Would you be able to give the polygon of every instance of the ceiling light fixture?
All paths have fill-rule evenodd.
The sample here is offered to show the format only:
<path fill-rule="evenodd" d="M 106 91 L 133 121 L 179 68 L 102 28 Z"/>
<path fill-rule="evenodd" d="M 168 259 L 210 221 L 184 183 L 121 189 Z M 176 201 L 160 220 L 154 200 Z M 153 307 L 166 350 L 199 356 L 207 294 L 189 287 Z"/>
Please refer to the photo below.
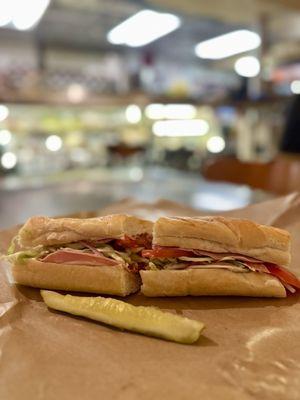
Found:
<path fill-rule="evenodd" d="M 260 71 L 260 63 L 258 59 L 256 57 L 252 56 L 246 56 L 238 59 L 235 63 L 234 68 L 237 74 L 243 77 L 247 77 L 248 78 L 254 77 L 258 75 Z"/>
<path fill-rule="evenodd" d="M 208 139 L 206 146 L 207 146 L 207 150 L 212 153 L 218 153 L 222 152 L 225 148 L 225 143 L 224 139 L 220 136 L 212 136 L 212 137 Z"/>
<path fill-rule="evenodd" d="M 300 80 L 295 80 L 291 82 L 290 87 L 292 93 L 295 94 L 300 94 Z"/>
<path fill-rule="evenodd" d="M 12 152 L 5 152 L 1 157 L 1 164 L 4 169 L 11 169 L 15 167 L 17 163 L 17 156 Z"/>
<path fill-rule="evenodd" d="M 191 104 L 162 104 L 154 103 L 148 105 L 145 109 L 145 113 L 148 118 L 156 120 L 165 119 L 191 119 L 195 118 L 197 114 L 197 110 L 195 106 Z"/>
<path fill-rule="evenodd" d="M 28 30 L 35 26 L 39 21 L 42 17 L 49 5 L 50 0 L 28 0 L 24 1 L 14 0 L 1 0 L 0 26 L 5 26 L 10 25 L 18 30 Z"/>
<path fill-rule="evenodd" d="M 247 30 L 238 30 L 201 42 L 195 46 L 195 51 L 196 55 L 201 58 L 206 59 L 212 59 L 216 60 L 225 58 L 241 53 L 255 49 L 259 47 L 261 43 L 261 38 L 257 33 Z"/>
<path fill-rule="evenodd" d="M 47 149 L 53 152 L 59 151 L 62 147 L 63 143 L 61 138 L 59 136 L 55 135 L 52 135 L 48 136 L 45 142 L 45 145 Z"/>
<path fill-rule="evenodd" d="M 0 21 L 0 27 L 3 27 L 7 25 L 12 22 L 13 6 L 12 1 L 8 0 L 2 0 L 1 4 Z"/>
<path fill-rule="evenodd" d="M 5 129 L 1 130 L 0 131 L 0 145 L 4 146 L 8 145 L 11 141 L 12 139 L 12 135 L 10 131 Z"/>
<path fill-rule="evenodd" d="M 181 23 L 179 18 L 173 14 L 156 12 L 151 10 L 143 10 L 132 16 L 108 32 L 107 39 L 110 43 L 118 45 L 126 45 L 132 47 L 136 47 L 143 46 L 173 31 L 179 27 Z"/>
<path fill-rule="evenodd" d="M 0 105 L 0 121 L 4 121 L 9 115 L 9 111 L 8 107 L 4 105 Z"/>
<path fill-rule="evenodd" d="M 152 130 L 154 135 L 160 137 L 179 137 L 198 136 L 202 136 L 208 133 L 209 129 L 209 125 L 206 120 L 198 119 L 193 120 L 176 120 L 160 121 L 156 121 L 153 125 Z"/>
<path fill-rule="evenodd" d="M 125 111 L 125 116 L 128 122 L 134 124 L 138 123 L 141 121 L 142 117 L 142 113 L 140 107 L 134 104 L 132 104 L 127 107 Z"/>

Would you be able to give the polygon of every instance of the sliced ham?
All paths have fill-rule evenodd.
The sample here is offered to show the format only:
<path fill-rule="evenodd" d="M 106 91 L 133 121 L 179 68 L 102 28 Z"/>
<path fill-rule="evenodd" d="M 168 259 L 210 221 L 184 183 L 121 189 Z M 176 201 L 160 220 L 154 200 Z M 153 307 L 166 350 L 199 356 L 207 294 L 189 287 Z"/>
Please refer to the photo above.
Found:
<path fill-rule="evenodd" d="M 103 256 L 102 254 L 89 253 L 78 250 L 68 249 L 60 249 L 48 255 L 41 260 L 43 262 L 47 262 L 52 263 L 78 265 L 78 264 L 82 265 L 105 266 L 115 266 L 120 264 L 120 262 Z"/>

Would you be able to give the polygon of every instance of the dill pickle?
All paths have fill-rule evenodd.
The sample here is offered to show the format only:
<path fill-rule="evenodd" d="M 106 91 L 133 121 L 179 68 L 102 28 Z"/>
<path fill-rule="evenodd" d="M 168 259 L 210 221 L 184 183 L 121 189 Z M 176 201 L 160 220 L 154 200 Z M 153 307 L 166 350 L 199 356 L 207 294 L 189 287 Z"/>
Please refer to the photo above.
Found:
<path fill-rule="evenodd" d="M 100 297 L 82 297 L 70 295 L 62 295 L 52 291 L 45 290 L 41 290 L 41 294 L 48 307 L 51 308 L 105 323 L 121 329 L 132 331 L 161 338 L 172 341 L 189 344 L 194 343 L 199 337 L 204 326 L 201 322 L 174 314 L 166 312 L 154 307 L 135 306 L 116 299 Z"/>

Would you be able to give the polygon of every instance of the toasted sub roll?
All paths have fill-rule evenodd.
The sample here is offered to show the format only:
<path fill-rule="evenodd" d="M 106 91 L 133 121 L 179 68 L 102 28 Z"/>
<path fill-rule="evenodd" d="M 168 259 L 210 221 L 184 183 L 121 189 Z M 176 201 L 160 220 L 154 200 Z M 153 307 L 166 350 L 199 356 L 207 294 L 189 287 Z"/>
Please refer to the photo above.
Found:
<path fill-rule="evenodd" d="M 189 249 L 196 249 L 219 253 L 236 253 L 252 257 L 264 261 L 284 266 L 288 266 L 290 262 L 290 234 L 284 230 L 269 226 L 261 225 L 249 220 L 229 218 L 217 216 L 213 217 L 201 217 L 197 218 L 181 217 L 162 217 L 154 224 L 153 239 L 153 245 L 179 247 Z"/>
<path fill-rule="evenodd" d="M 278 279 L 270 275 L 252 272 L 246 273 L 236 273 L 224 270 L 211 270 L 205 269 L 201 270 L 196 270 L 170 271 L 166 270 L 156 271 L 141 271 L 142 283 L 141 291 L 145 295 L 150 297 L 179 296 L 241 296 L 264 297 L 286 297 L 286 291 L 284 287 Z"/>
<path fill-rule="evenodd" d="M 134 274 L 129 272 L 121 266 L 117 266 L 111 267 L 105 266 L 65 265 L 53 263 L 46 263 L 31 259 L 26 262 L 12 265 L 12 273 L 16 283 L 27 286 L 51 289 L 82 292 L 108 294 L 120 296 L 125 296 L 131 293 L 138 291 L 140 287 L 140 279 L 138 274 Z"/>
<path fill-rule="evenodd" d="M 12 274 L 16 283 L 24 285 L 46 289 L 53 289 L 125 296 L 139 290 L 140 285 L 139 264 L 142 260 L 140 254 L 142 249 L 151 247 L 153 223 L 133 216 L 123 215 L 111 215 L 102 217 L 86 219 L 35 217 L 29 219 L 20 230 L 13 242 L 8 260 L 12 263 Z"/>
<path fill-rule="evenodd" d="M 298 278 L 285 268 L 290 262 L 290 236 L 287 231 L 273 227 L 261 225 L 248 220 L 229 218 L 216 216 L 212 217 L 162 217 L 157 220 L 153 229 L 153 250 L 143 252 L 149 260 L 148 268 L 141 272 L 142 283 L 141 292 L 147 296 L 210 296 L 214 295 L 225 296 L 286 297 L 287 290 L 293 293 L 300 288 L 300 282 Z"/>

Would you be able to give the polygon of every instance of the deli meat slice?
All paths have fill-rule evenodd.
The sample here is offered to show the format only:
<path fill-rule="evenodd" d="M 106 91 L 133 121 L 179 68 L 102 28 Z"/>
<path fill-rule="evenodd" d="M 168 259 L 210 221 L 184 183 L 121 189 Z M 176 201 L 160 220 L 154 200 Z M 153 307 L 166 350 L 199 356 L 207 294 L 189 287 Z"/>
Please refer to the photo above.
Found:
<path fill-rule="evenodd" d="M 79 250 L 67 249 L 62 250 L 58 250 L 44 257 L 41 261 L 46 262 L 62 264 L 71 264 L 76 265 L 80 264 L 84 265 L 105 266 L 115 266 L 120 264 L 120 262 L 106 257 L 100 254 L 96 254 L 84 252 Z"/>
<path fill-rule="evenodd" d="M 218 253 L 201 250 L 184 248 L 154 245 L 152 249 L 157 250 L 171 249 L 175 251 L 177 250 L 181 250 L 193 253 L 198 256 L 205 256 L 210 257 L 215 261 L 228 261 L 235 260 L 245 262 L 263 263 L 263 261 L 256 259 L 252 257 L 242 255 L 234 253 Z"/>
<path fill-rule="evenodd" d="M 204 256 L 208 256 L 212 258 L 216 261 L 225 261 L 236 260 L 244 262 L 257 263 L 263 263 L 263 261 L 258 260 L 254 258 L 238 254 L 232 253 L 217 253 L 199 250 L 191 250 L 194 254 Z"/>

